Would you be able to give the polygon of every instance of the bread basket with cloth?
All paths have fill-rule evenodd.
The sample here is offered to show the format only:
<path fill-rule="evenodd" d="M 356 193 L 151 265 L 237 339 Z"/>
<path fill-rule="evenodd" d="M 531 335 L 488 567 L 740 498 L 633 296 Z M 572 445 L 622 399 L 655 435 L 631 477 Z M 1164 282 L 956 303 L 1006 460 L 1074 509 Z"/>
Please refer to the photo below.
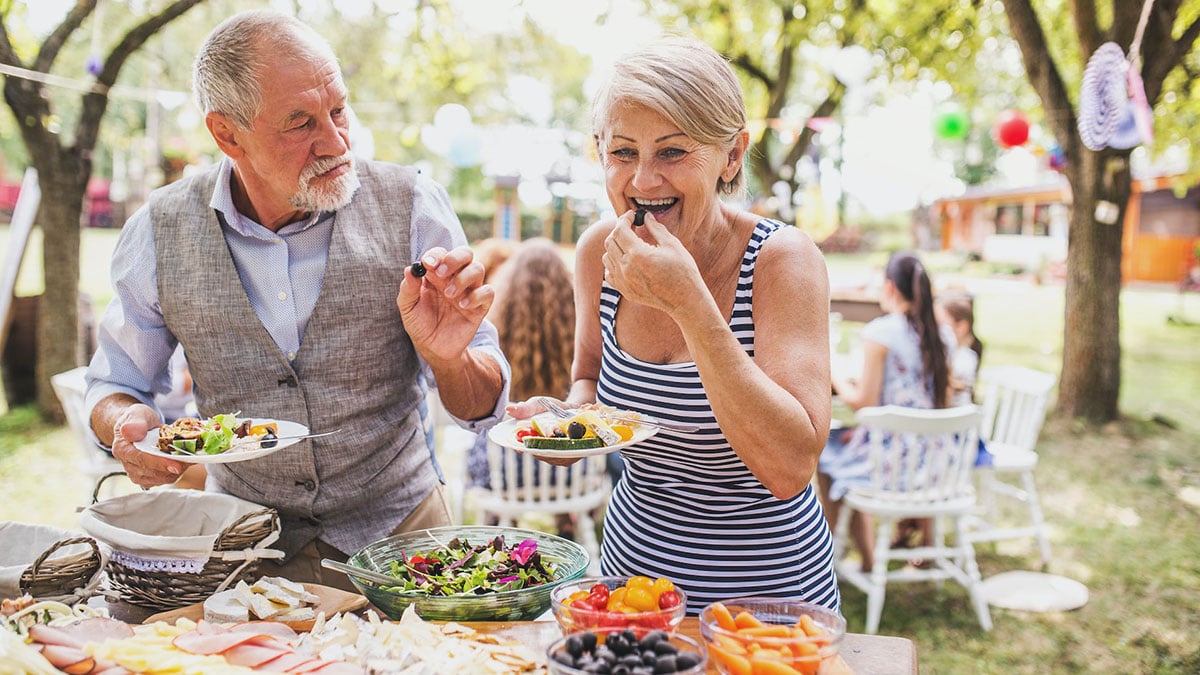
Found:
<path fill-rule="evenodd" d="M 27 593 L 37 600 L 47 600 L 73 604 L 85 601 L 95 593 L 102 580 L 106 556 L 96 541 L 82 533 L 45 525 L 6 521 L 0 523 L 0 541 L 5 542 L 0 548 L 0 598 L 17 598 Z"/>
<path fill-rule="evenodd" d="M 190 489 L 157 488 L 105 500 L 87 507 L 80 515 L 81 528 L 110 549 L 107 565 L 108 592 L 131 604 L 158 609 L 170 609 L 200 602 L 234 584 L 240 579 L 253 577 L 262 558 L 283 558 L 284 552 L 269 548 L 280 536 L 280 520 L 275 510 L 233 496 Z"/>

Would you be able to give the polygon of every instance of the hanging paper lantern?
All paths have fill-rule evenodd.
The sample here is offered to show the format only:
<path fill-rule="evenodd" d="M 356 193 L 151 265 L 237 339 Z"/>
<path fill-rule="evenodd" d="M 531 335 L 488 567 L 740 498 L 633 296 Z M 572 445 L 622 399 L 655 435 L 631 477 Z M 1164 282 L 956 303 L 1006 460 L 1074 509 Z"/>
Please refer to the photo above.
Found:
<path fill-rule="evenodd" d="M 966 112 L 956 106 L 952 106 L 944 109 L 937 113 L 933 119 L 934 133 L 938 138 L 946 140 L 957 140 L 963 138 L 968 134 L 970 127 L 970 119 Z"/>
<path fill-rule="evenodd" d="M 998 145 L 1004 148 L 1009 148 L 1022 145 L 1029 139 L 1029 123 L 1026 117 L 1019 111 L 1010 109 L 1004 111 L 998 116 L 993 129 L 993 135 Z"/>
<path fill-rule="evenodd" d="M 1120 123 L 1129 99 L 1127 88 L 1127 79 L 1130 66 L 1121 47 L 1113 42 L 1106 42 L 1092 54 L 1085 69 L 1081 87 L 1077 124 L 1081 140 L 1086 147 L 1095 152 L 1105 149 Z"/>

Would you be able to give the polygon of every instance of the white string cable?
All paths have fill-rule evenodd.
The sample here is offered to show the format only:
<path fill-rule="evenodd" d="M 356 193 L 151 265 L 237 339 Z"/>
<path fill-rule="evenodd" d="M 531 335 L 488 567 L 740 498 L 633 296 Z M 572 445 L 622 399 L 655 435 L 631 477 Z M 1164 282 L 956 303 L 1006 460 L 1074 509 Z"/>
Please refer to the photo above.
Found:
<path fill-rule="evenodd" d="M 1153 0 L 1145 0 L 1136 30 L 1135 35 L 1130 47 L 1129 54 L 1129 63 L 1136 69 L 1140 71 L 1140 47 L 1146 25 L 1147 25 L 1150 12 L 1153 4 Z"/>

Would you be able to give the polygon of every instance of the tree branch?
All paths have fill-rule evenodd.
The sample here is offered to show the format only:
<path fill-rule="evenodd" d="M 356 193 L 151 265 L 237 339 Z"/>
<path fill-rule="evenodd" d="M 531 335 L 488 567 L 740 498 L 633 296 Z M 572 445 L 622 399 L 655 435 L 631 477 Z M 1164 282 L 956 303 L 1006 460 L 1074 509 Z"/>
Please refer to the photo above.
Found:
<path fill-rule="evenodd" d="M 7 30 L 5 23 L 6 16 L 0 16 L 0 62 L 14 66 L 24 68 L 24 64 L 13 48 Z"/>
<path fill-rule="evenodd" d="M 107 106 L 108 98 L 107 89 L 113 86 L 126 61 L 134 53 L 152 36 L 173 20 L 205 0 L 176 0 L 160 12 L 152 16 L 126 33 L 105 59 L 96 81 L 104 87 L 103 91 L 88 93 L 82 97 L 82 109 L 76 129 L 76 145 L 81 149 L 89 151 L 94 148 L 97 140 L 101 120 Z"/>
<path fill-rule="evenodd" d="M 808 149 L 816 132 L 806 124 L 797 139 L 789 149 L 786 156 L 781 164 L 783 166 L 794 166 Z M 839 81 L 827 97 L 814 111 L 812 115 L 813 118 L 828 117 L 839 107 L 845 92 L 845 87 Z"/>
<path fill-rule="evenodd" d="M 731 63 L 740 69 L 753 79 L 759 81 L 769 90 L 773 90 L 774 86 L 774 79 L 757 64 L 751 61 L 749 55 L 742 53 L 730 57 Z"/>
<path fill-rule="evenodd" d="M 1049 49 L 1045 34 L 1038 20 L 1037 14 L 1029 0 L 1005 0 L 1004 5 L 1012 34 L 1021 49 L 1023 62 L 1029 81 L 1039 96 L 1044 110 L 1057 112 L 1047 116 L 1046 120 L 1053 132 L 1054 137 L 1062 144 L 1068 157 L 1073 157 L 1079 139 L 1075 132 L 1076 120 L 1075 112 L 1060 73 Z"/>
<path fill-rule="evenodd" d="M 1100 45 L 1103 39 L 1098 25 L 1096 21 L 1096 7 L 1093 0 L 1070 0 L 1069 5 L 1070 13 L 1075 25 L 1075 32 L 1079 42 L 1081 56 L 1085 61 Z M 1008 1 L 1006 0 L 1005 4 L 1007 9 Z"/>
<path fill-rule="evenodd" d="M 94 10 L 98 0 L 77 0 L 76 4 L 62 21 L 45 40 L 41 46 L 38 54 L 35 58 L 32 69 L 44 73 L 48 73 L 62 48 L 70 36 Z"/>

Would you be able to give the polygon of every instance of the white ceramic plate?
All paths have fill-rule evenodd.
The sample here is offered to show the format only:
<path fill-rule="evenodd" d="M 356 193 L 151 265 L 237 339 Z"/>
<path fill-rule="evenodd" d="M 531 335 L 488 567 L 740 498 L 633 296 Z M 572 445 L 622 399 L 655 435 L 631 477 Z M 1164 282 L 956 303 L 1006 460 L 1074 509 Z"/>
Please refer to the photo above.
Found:
<path fill-rule="evenodd" d="M 613 445 L 594 448 L 566 450 L 525 448 L 523 442 L 516 439 L 516 432 L 527 420 L 508 419 L 494 426 L 489 432 L 489 439 L 501 446 L 534 456 L 550 458 L 579 458 L 596 455 L 603 455 L 618 451 L 623 448 L 643 441 L 657 434 L 658 428 L 642 425 L 635 429 L 631 440 Z"/>
<path fill-rule="evenodd" d="M 149 431 L 144 439 L 133 444 L 137 449 L 149 455 L 188 463 L 217 464 L 245 461 L 262 457 L 268 455 L 295 444 L 302 439 L 292 438 L 278 441 L 273 447 L 263 448 L 250 445 L 245 448 L 234 449 L 218 454 L 206 455 L 170 454 L 160 451 L 157 446 L 159 428 L 155 428 Z M 305 435 L 310 432 L 305 425 L 289 421 L 255 418 L 250 420 L 252 425 L 259 425 L 273 423 L 277 424 L 277 434 L 280 438 Z"/>

